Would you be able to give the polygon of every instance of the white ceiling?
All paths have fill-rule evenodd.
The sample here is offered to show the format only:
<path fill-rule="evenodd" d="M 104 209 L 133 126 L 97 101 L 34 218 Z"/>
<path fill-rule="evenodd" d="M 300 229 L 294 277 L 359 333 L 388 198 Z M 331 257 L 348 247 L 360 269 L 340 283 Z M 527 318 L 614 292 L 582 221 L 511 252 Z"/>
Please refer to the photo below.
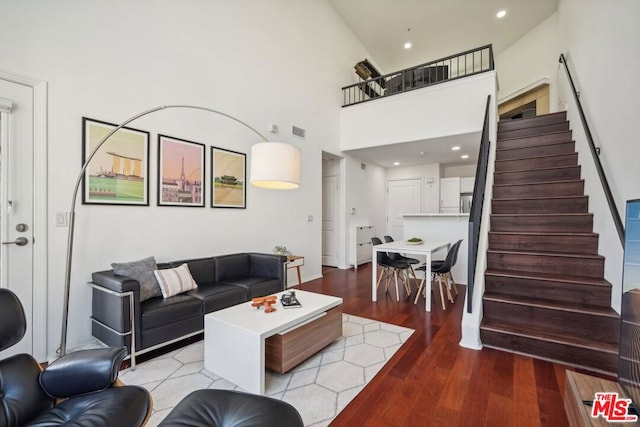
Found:
<path fill-rule="evenodd" d="M 556 11 L 558 0 L 328 0 L 362 44 L 371 53 L 370 61 L 384 74 L 400 70 L 488 44 L 492 44 L 496 56 Z M 454 137 L 444 141 L 419 141 L 372 149 L 358 150 L 350 153 L 385 167 L 392 167 L 393 161 L 399 161 L 404 166 L 426 163 L 476 163 L 479 134 Z M 459 145 L 471 151 L 469 160 L 462 160 L 459 153 L 451 153 L 451 145 Z M 502 9 L 507 10 L 507 15 L 501 19 L 496 19 L 496 13 Z M 402 47 L 406 41 L 411 41 L 413 46 L 408 51 Z M 419 151 L 425 151 L 425 159 L 429 154 L 429 161 L 422 161 Z"/>
<path fill-rule="evenodd" d="M 476 132 L 463 135 L 456 135 L 444 138 L 437 138 L 403 143 L 348 151 L 350 154 L 386 168 L 395 167 L 403 167 L 434 163 L 449 164 L 476 164 L 478 155 L 481 132 Z M 460 157 L 464 154 L 468 155 L 467 160 Z M 458 150 L 451 150 L 456 146 L 461 148 Z M 400 165 L 393 165 L 397 161 Z"/>

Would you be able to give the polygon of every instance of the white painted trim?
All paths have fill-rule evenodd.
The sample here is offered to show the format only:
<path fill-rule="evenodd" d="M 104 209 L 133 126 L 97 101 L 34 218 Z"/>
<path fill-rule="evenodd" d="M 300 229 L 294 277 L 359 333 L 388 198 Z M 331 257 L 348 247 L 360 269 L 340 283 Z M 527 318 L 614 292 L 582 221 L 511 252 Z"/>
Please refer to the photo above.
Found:
<path fill-rule="evenodd" d="M 0 141 L 5 141 L 5 144 L 2 148 L 2 155 L 3 159 L 9 158 L 9 148 L 11 144 L 9 144 L 9 118 L 10 110 L 6 109 L 0 108 Z M 7 205 L 9 176 L 8 171 L 9 168 L 6 165 L 0 169 L 0 207 L 4 208 Z M 0 271 L 0 286 L 7 287 L 8 277 L 8 269 L 6 268 Z M 0 253 L 0 265 L 7 265 L 8 261 L 8 251 L 3 249 Z M 3 221 L 2 226 L 1 235 L 4 236 L 8 235 L 8 221 Z"/>
<path fill-rule="evenodd" d="M 485 290 L 484 275 L 487 264 L 488 236 L 490 225 L 490 221 L 496 152 L 497 130 L 497 116 L 498 106 L 497 102 L 491 102 L 489 112 L 489 140 L 491 141 L 486 180 L 486 184 L 483 205 L 481 225 L 477 252 L 476 267 L 472 300 L 472 313 L 467 313 L 468 303 L 468 299 L 465 298 L 461 328 L 461 337 L 460 346 L 471 349 L 480 350 L 483 346 L 480 335 L 480 327 L 483 316 L 482 303 L 482 298 Z"/>
<path fill-rule="evenodd" d="M 39 80 L 0 69 L 0 79 L 31 87 L 33 91 L 33 153 L 34 169 L 33 183 L 34 187 L 33 196 L 33 234 L 34 238 L 33 253 L 33 313 L 32 317 L 33 355 L 37 360 L 43 361 L 47 360 L 48 300 L 48 259 L 47 254 L 48 240 L 47 213 L 48 209 L 47 180 L 48 98 L 48 85 L 46 81 Z"/>
<path fill-rule="evenodd" d="M 9 113 L 13 105 L 11 100 L 6 99 L 4 98 L 0 98 L 0 112 Z"/>

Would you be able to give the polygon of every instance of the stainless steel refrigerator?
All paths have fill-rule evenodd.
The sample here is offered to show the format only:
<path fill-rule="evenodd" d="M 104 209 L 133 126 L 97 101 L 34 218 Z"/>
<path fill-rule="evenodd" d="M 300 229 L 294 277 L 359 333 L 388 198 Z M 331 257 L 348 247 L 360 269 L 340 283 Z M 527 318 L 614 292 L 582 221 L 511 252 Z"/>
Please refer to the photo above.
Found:
<path fill-rule="evenodd" d="M 472 201 L 473 194 L 471 193 L 461 193 L 460 200 L 460 204 L 461 212 L 464 213 L 470 213 Z"/>

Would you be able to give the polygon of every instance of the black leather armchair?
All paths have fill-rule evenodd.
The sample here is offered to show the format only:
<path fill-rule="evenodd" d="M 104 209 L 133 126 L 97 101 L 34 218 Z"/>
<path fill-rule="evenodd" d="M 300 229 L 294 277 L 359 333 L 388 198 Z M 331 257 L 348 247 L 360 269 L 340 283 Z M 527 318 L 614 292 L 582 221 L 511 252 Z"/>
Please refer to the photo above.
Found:
<path fill-rule="evenodd" d="M 151 397 L 146 389 L 135 386 L 118 386 L 117 381 L 118 369 L 126 354 L 126 348 L 106 348 L 69 353 L 55 361 L 43 371 L 38 362 L 29 354 L 19 354 L 0 360 L 0 427 L 73 425 L 78 426 L 140 426 L 145 423 L 151 411 Z M 11 347 L 22 339 L 26 331 L 26 320 L 22 305 L 14 293 L 6 289 L 0 289 L 0 351 Z"/>
<path fill-rule="evenodd" d="M 298 411 L 288 403 L 271 397 L 251 394 L 233 390 L 204 389 L 195 391 L 188 395 L 160 422 L 159 427 L 208 427 L 212 426 L 221 427 L 303 427 L 304 423 Z"/>

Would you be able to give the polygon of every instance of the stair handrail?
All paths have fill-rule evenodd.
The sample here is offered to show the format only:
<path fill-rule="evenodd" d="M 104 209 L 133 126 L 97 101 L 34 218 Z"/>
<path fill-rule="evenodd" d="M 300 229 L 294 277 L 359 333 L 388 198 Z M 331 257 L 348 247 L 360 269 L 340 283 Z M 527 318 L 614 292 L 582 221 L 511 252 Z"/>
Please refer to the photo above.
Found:
<path fill-rule="evenodd" d="M 624 249 L 625 231 L 621 217 L 617 208 L 605 173 L 599 158 L 599 153 L 600 149 L 596 147 L 581 103 L 579 97 L 580 95 L 576 88 L 571 74 L 569 70 L 565 56 L 561 53 L 558 61 L 563 65 L 566 72 L 573 96 L 576 102 L 580 118 L 595 165 L 614 223 L 621 243 Z"/>
<path fill-rule="evenodd" d="M 491 95 L 488 95 L 486 105 L 482 133 L 475 178 L 471 209 L 470 210 L 468 229 L 468 256 L 467 299 L 467 312 L 472 314 L 472 299 L 474 287 L 474 282 L 480 230 L 486 185 L 488 162 L 490 151 L 489 126 L 489 119 Z"/>

